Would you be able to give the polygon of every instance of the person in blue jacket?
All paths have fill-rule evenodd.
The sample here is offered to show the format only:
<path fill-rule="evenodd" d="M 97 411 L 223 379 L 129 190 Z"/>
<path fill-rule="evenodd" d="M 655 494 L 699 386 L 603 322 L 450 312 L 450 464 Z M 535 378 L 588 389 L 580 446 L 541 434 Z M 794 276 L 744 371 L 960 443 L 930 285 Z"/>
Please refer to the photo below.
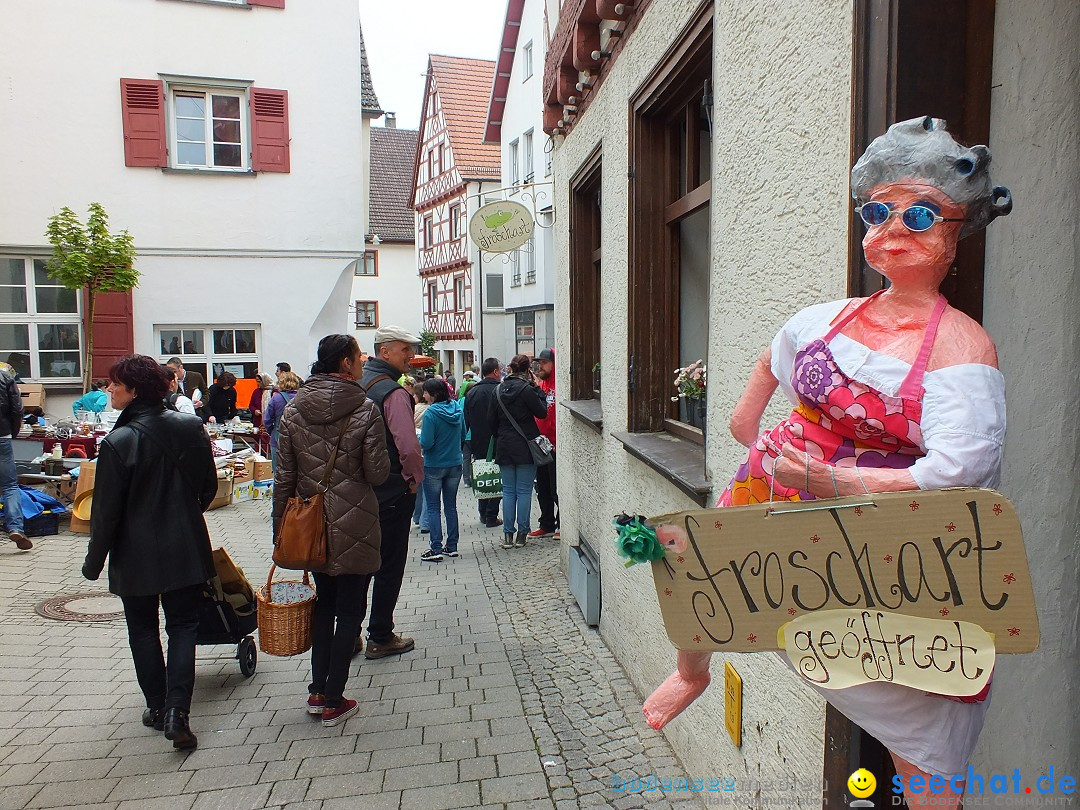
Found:
<path fill-rule="evenodd" d="M 456 499 L 462 472 L 462 445 L 465 433 L 462 406 L 452 395 L 446 381 L 441 379 L 429 379 L 423 383 L 423 397 L 430 405 L 423 415 L 420 436 L 420 444 L 424 459 L 424 496 L 427 504 L 430 547 L 420 555 L 422 561 L 441 562 L 444 558 L 441 506 L 445 508 L 446 526 L 445 557 L 458 557 L 459 528 Z"/>
<path fill-rule="evenodd" d="M 107 406 L 108 397 L 105 391 L 108 385 L 108 380 L 98 380 L 93 383 L 90 391 L 75 401 L 72 406 L 74 415 L 77 416 L 80 411 L 89 411 L 97 413 L 103 412 Z"/>

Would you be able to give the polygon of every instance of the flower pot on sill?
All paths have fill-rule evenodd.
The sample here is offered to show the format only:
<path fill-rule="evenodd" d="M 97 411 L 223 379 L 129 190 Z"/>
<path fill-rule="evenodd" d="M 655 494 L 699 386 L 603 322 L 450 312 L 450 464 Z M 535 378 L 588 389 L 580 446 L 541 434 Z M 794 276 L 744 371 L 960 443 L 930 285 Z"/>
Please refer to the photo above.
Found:
<path fill-rule="evenodd" d="M 705 398 L 698 398 L 694 399 L 686 398 L 685 403 L 687 423 L 699 429 L 704 433 L 706 426 L 706 422 L 707 404 Z"/>

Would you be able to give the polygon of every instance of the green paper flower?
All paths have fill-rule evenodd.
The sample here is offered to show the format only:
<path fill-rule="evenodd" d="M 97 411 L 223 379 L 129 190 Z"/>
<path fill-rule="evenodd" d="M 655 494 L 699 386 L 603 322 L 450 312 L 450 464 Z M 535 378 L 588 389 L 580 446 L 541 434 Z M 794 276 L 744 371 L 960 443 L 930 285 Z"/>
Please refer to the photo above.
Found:
<path fill-rule="evenodd" d="M 646 518 L 642 516 L 631 516 L 623 514 L 615 518 L 614 523 L 617 532 L 616 547 L 619 554 L 629 560 L 624 566 L 629 567 L 635 564 L 656 561 L 664 558 L 665 550 L 658 540 L 655 530 L 646 524 Z"/>

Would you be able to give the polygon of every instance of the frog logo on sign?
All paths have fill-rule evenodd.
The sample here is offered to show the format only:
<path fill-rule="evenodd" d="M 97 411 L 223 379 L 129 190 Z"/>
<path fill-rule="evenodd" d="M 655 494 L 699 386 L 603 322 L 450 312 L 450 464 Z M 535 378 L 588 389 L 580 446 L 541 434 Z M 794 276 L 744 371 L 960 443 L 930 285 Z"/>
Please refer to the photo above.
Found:
<path fill-rule="evenodd" d="M 511 201 L 500 201 L 487 204 L 478 209 L 470 220 L 469 231 L 474 244 L 482 251 L 490 253 L 507 253 L 527 243 L 531 237 L 535 223 L 531 213 L 524 205 Z"/>

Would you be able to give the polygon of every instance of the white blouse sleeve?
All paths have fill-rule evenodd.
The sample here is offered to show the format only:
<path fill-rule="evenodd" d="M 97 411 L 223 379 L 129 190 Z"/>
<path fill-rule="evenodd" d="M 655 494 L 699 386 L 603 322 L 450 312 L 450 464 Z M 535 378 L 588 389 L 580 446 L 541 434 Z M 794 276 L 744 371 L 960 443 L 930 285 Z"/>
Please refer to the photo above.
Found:
<path fill-rule="evenodd" d="M 1004 378 L 998 370 L 983 364 L 964 364 L 927 372 L 924 378 L 925 393 L 923 398 L 922 433 L 926 455 L 909 468 L 916 484 L 923 489 L 963 486 L 996 488 L 999 484 L 1006 417 Z"/>
<path fill-rule="evenodd" d="M 831 321 L 841 312 L 851 299 L 844 299 L 815 305 L 805 308 L 791 317 L 776 335 L 771 346 L 771 371 L 778 382 L 780 388 L 792 404 L 798 404 L 797 396 L 791 384 L 791 379 L 796 354 L 809 342 L 825 336 L 829 329 Z"/>

